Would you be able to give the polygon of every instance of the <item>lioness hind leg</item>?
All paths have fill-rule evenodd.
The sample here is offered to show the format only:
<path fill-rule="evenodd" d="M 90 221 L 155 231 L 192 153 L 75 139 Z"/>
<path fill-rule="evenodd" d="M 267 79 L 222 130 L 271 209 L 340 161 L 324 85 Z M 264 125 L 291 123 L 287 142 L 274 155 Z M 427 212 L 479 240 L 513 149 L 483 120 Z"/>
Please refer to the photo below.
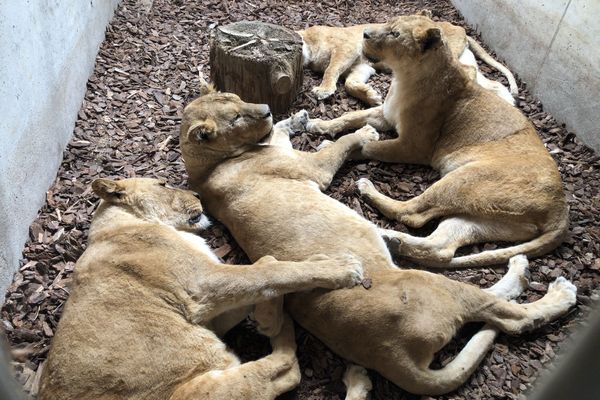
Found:
<path fill-rule="evenodd" d="M 523 304 L 512 303 L 505 300 L 499 300 L 491 305 L 477 312 L 473 317 L 474 320 L 481 320 L 497 327 L 507 333 L 516 335 L 539 327 L 565 314 L 571 306 L 575 305 L 576 301 L 576 287 L 570 282 L 562 277 L 558 277 L 554 282 L 550 284 L 547 293 L 541 299 L 531 303 Z"/>
<path fill-rule="evenodd" d="M 399 239 L 401 243 L 398 249 L 391 249 L 392 251 L 432 266 L 442 265 L 451 261 L 457 248 L 471 244 L 495 241 L 524 241 L 532 239 L 537 234 L 537 227 L 531 224 L 497 220 L 478 217 L 452 217 L 443 220 L 438 226 L 436 230 L 426 237 L 418 237 L 393 231 L 386 231 L 385 236 Z"/>
<path fill-rule="evenodd" d="M 320 189 L 323 190 L 330 185 L 331 181 L 341 166 L 350 156 L 354 151 L 358 150 L 367 143 L 378 140 L 379 134 L 373 127 L 366 125 L 355 132 L 342 137 L 335 142 L 328 143 L 328 144 L 315 153 L 303 153 L 304 160 L 313 172 L 312 180 L 318 183 Z"/>
<path fill-rule="evenodd" d="M 547 294 L 540 300 L 527 304 L 512 303 L 502 297 L 514 297 L 523 285 L 514 281 L 514 277 L 524 276 L 525 259 L 517 257 L 511 264 L 511 269 L 505 278 L 502 278 L 493 291 L 481 289 L 475 286 L 451 280 L 445 277 L 420 271 L 411 271 L 412 279 L 402 279 L 403 289 L 410 294 L 403 301 L 412 301 L 416 304 L 430 306 L 414 307 L 403 307 L 403 312 L 407 314 L 402 321 L 411 320 L 411 330 L 403 329 L 403 334 L 415 344 L 407 349 L 411 355 L 402 359 L 407 362 L 406 369 L 391 378 L 396 382 L 401 382 L 402 386 L 415 393 L 434 395 L 446 393 L 455 389 L 464 383 L 477 367 L 492 345 L 498 330 L 513 334 L 518 334 L 551 321 L 566 313 L 571 306 L 575 304 L 575 287 L 563 278 L 559 278 L 549 289 Z M 436 353 L 449 342 L 464 322 L 486 322 L 484 327 L 472 337 L 466 345 L 452 361 L 440 369 L 433 369 L 429 367 Z M 506 290 L 499 288 L 511 282 L 518 284 L 517 290 Z"/>
<path fill-rule="evenodd" d="M 293 323 L 290 318 L 286 316 L 282 329 L 279 335 L 271 340 L 273 350 L 272 354 L 256 361 L 246 363 L 223 370 L 214 370 L 194 377 L 178 386 L 169 400 L 223 400 L 272 399 L 292 389 L 299 384 L 301 376 L 295 353 L 296 348 L 294 334 Z"/>
<path fill-rule="evenodd" d="M 377 106 L 382 104 L 382 98 L 370 85 L 366 84 L 367 80 L 375 73 L 375 69 L 367 64 L 356 64 L 346 78 L 345 83 L 345 88 L 349 94 L 372 106 Z"/>
<path fill-rule="evenodd" d="M 331 55 L 329 64 L 324 72 L 323 79 L 320 85 L 313 88 L 312 92 L 316 95 L 319 100 L 323 100 L 329 97 L 335 92 L 338 79 L 343 73 L 351 67 L 355 60 L 355 57 L 350 57 L 345 53 L 334 50 Z"/>
<path fill-rule="evenodd" d="M 356 183 L 360 194 L 371 204 L 387 217 L 393 219 L 400 221 L 404 224 L 414 228 L 418 228 L 422 226 L 430 220 L 443 215 L 445 211 L 439 207 L 430 207 L 421 200 L 421 195 L 407 201 L 400 201 L 392 199 L 381 193 L 376 189 L 372 182 L 365 178 L 361 178 Z"/>

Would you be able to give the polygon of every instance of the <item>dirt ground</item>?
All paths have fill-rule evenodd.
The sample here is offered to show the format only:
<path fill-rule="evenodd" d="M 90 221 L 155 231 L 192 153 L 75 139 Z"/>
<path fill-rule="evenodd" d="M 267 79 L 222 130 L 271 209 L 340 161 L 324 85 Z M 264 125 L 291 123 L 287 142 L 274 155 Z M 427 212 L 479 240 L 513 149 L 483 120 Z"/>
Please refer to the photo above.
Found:
<path fill-rule="evenodd" d="M 56 181 L 47 193 L 47 200 L 30 229 L 30 238 L 24 250 L 22 264 L 7 295 L 1 314 L 2 325 L 18 358 L 15 367 L 18 379 L 32 395 L 36 394 L 40 372 L 69 291 L 68 287 L 75 262 L 84 249 L 90 220 L 98 201 L 90 191 L 90 182 L 97 177 L 125 177 L 144 176 L 165 178 L 174 186 L 185 186 L 186 177 L 178 145 L 178 132 L 182 107 L 198 94 L 197 66 L 208 72 L 209 30 L 217 25 L 245 19 L 259 19 L 297 29 L 316 24 L 343 25 L 383 21 L 394 15 L 412 13 L 424 8 L 432 9 L 435 17 L 463 25 L 462 18 L 448 1 L 267 1 L 259 0 L 237 1 L 210 0 L 200 1 L 165 0 L 147 1 L 124 0 L 117 10 L 98 55 L 71 141 L 65 152 Z M 559 165 L 571 210 L 570 235 L 557 250 L 531 263 L 532 284 L 518 301 L 531 301 L 540 298 L 550 282 L 560 275 L 572 280 L 578 288 L 578 304 L 567 316 L 531 334 L 515 337 L 500 335 L 493 349 L 469 381 L 457 391 L 438 399 L 515 399 L 526 393 L 538 375 L 549 366 L 557 351 L 586 318 L 600 282 L 600 178 L 600 158 L 580 143 L 575 135 L 556 122 L 527 91 L 526 84 L 521 82 L 518 106 L 534 123 L 547 147 Z M 397 199 L 407 199 L 419 194 L 439 177 L 430 168 L 369 162 L 355 163 L 344 166 L 327 193 L 381 226 L 407 230 L 401 224 L 386 219 L 359 198 L 352 183 L 360 177 L 369 177 L 380 190 Z M 299 389 L 282 397 L 286 399 L 344 399 L 344 387 L 341 379 L 345 362 L 333 354 L 315 338 L 298 327 L 297 338 L 303 379 Z M 320 104 L 310 92 L 319 77 L 306 70 L 303 90 L 292 106 L 290 113 L 306 107 L 312 116 L 330 118 L 363 106 L 345 93 L 342 84 L 332 98 Z M 227 335 L 227 342 L 245 361 L 269 353 L 268 341 L 256 333 L 247 320 Z M 247 259 L 222 226 L 216 223 L 207 234 L 210 244 L 226 262 L 240 263 Z M 505 268 L 486 268 L 444 273 L 452 278 L 486 287 L 498 280 Z M 413 399 L 418 397 L 403 391 L 374 372 L 370 372 L 374 384 L 371 399 Z M 478 326 L 466 327 L 453 344 L 442 351 L 436 363 L 443 366 Z M 323 138 L 316 135 L 301 134 L 293 139 L 296 148 L 313 151 Z M 386 92 L 390 79 L 388 75 L 377 75 L 372 81 L 381 93 Z M 464 251 L 478 251 L 502 244 L 487 244 Z M 435 223 L 417 232 L 425 234 Z"/>

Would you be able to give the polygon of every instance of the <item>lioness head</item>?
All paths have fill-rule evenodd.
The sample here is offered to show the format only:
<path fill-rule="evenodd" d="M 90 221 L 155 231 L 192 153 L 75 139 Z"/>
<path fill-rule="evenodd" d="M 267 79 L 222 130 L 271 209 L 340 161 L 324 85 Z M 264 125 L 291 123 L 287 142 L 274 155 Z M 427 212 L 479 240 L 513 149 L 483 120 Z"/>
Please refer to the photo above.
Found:
<path fill-rule="evenodd" d="M 185 152 L 193 149 L 201 150 L 204 155 L 209 154 L 214 157 L 220 157 L 224 158 L 237 155 L 244 151 L 246 146 L 257 144 L 272 131 L 272 116 L 268 105 L 247 103 L 243 101 L 235 94 L 217 92 L 212 86 L 205 84 L 201 89 L 201 96 L 193 101 L 185 107 L 180 134 L 180 142 L 185 156 Z"/>
<path fill-rule="evenodd" d="M 197 193 L 187 190 L 168 187 L 164 181 L 146 178 L 132 178 L 117 181 L 108 179 L 96 179 L 92 184 L 92 189 L 105 203 L 100 207 L 107 207 L 114 206 L 119 207 L 139 218 L 147 221 L 158 222 L 168 225 L 180 230 L 196 231 L 209 225 L 208 219 L 203 214 L 203 208 Z"/>
<path fill-rule="evenodd" d="M 366 28 L 363 33 L 363 50 L 366 57 L 376 61 L 382 61 L 392 66 L 428 57 L 443 45 L 441 29 L 437 24 L 425 15 L 418 14 L 416 15 L 396 17 L 379 28 Z"/>

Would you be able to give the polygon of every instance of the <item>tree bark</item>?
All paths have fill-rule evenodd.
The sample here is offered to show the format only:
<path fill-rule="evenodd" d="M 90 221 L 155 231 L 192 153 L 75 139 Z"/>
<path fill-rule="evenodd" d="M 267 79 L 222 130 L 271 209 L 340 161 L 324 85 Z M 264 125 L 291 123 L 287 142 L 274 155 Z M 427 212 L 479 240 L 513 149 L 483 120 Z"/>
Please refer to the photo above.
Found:
<path fill-rule="evenodd" d="M 212 81 L 220 91 L 236 93 L 245 102 L 269 104 L 273 113 L 285 113 L 302 87 L 303 75 L 302 52 L 302 38 L 292 30 L 276 25 L 254 21 L 243 21 L 216 28 L 211 40 L 210 61 Z"/>

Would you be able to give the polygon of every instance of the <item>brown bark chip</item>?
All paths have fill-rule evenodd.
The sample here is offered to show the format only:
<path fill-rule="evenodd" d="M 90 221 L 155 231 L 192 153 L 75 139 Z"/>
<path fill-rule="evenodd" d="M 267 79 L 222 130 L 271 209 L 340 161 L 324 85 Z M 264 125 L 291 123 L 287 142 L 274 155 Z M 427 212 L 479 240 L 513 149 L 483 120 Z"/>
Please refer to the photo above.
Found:
<path fill-rule="evenodd" d="M 462 18 L 448 1 L 420 0 L 406 2 L 365 0 L 285 1 L 250 0 L 246 1 L 217 0 L 195 1 L 162 0 L 146 1 L 124 0 L 117 10 L 97 57 L 71 141 L 67 148 L 55 182 L 48 192 L 46 203 L 31 226 L 21 265 L 6 296 L 0 322 L 20 360 L 15 364 L 18 380 L 32 393 L 36 393 L 40 370 L 68 295 L 74 263 L 85 248 L 90 219 L 99 199 L 91 195 L 90 184 L 94 178 L 147 176 L 167 179 L 173 186 L 185 186 L 186 176 L 180 154 L 178 132 L 183 106 L 198 95 L 197 65 L 208 75 L 209 33 L 217 26 L 243 20 L 259 20 L 298 29 L 317 24 L 342 25 L 384 21 L 394 15 L 413 13 L 424 8 L 431 9 L 435 17 L 463 25 Z M 536 378 L 588 314 L 593 299 L 597 298 L 600 279 L 600 159 L 542 108 L 522 83 L 517 104 L 536 126 L 546 146 L 558 163 L 563 178 L 570 210 L 570 233 L 563 244 L 551 253 L 531 262 L 531 287 L 517 300 L 530 301 L 539 299 L 551 281 L 560 275 L 571 279 L 578 288 L 578 306 L 563 318 L 532 333 L 516 337 L 500 335 L 491 351 L 467 383 L 455 392 L 437 399 L 516 399 L 535 382 Z M 344 166 L 327 192 L 382 227 L 407 231 L 400 223 L 386 219 L 355 194 L 354 183 L 359 177 L 368 177 L 383 193 L 403 201 L 421 193 L 439 177 L 437 172 L 425 167 L 362 161 Z M 345 390 L 341 378 L 346 364 L 309 333 L 297 328 L 298 353 L 303 377 L 299 389 L 282 397 L 288 399 L 343 399 Z M 345 93 L 342 83 L 333 97 L 319 104 L 309 90 L 321 80 L 316 74 L 305 71 L 303 86 L 290 111 L 306 108 L 313 117 L 331 118 L 364 106 Z M 255 359 L 271 351 L 267 340 L 256 333 L 251 322 L 246 321 L 226 335 L 227 342 L 244 360 Z M 217 223 L 204 234 L 210 245 L 227 263 L 248 262 L 245 256 L 222 225 Z M 486 287 L 499 280 L 505 268 L 445 272 L 451 278 Z M 371 371 L 374 387 L 371 399 L 417 399 Z M 438 366 L 448 363 L 479 326 L 467 326 L 433 363 Z M 303 133 L 292 138 L 295 148 L 313 151 L 325 137 Z M 376 75 L 370 81 L 385 96 L 390 80 L 389 75 Z M 501 244 L 488 244 L 465 249 L 470 252 Z M 424 235 L 433 228 L 433 223 L 416 232 Z M 495 78 L 507 84 L 502 76 L 484 67 Z"/>

